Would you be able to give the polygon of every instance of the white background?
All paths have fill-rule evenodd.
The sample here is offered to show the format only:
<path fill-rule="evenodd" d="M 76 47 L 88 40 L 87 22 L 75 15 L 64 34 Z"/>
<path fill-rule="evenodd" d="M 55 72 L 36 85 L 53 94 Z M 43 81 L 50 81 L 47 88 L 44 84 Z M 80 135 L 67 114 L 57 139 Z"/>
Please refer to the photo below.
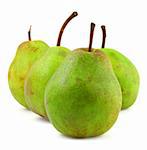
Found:
<path fill-rule="evenodd" d="M 136 149 L 147 150 L 147 13 L 146 0 L 96 0 L 22 0 L 0 0 L 0 150 L 7 150 L 11 149 L 20 150 L 34 149 L 36 150 L 57 149 L 68 149 L 72 150 L 79 149 L 87 150 L 92 149 L 104 150 L 102 149 L 117 150 Z M 130 109 L 121 112 L 117 121 L 113 128 L 103 135 L 99 137 L 87 139 L 74 139 L 65 137 L 55 130 L 52 125 L 35 114 L 26 110 L 14 100 L 8 88 L 7 77 L 8 68 L 15 54 L 16 49 L 19 44 L 25 40 L 27 40 L 27 33 L 30 23 L 32 26 L 32 39 L 41 39 L 46 42 L 51 46 L 55 45 L 59 29 L 65 19 L 75 10 L 79 12 L 79 16 L 72 21 L 67 28 L 63 36 L 62 45 L 73 49 L 79 47 L 85 47 L 88 45 L 89 31 L 89 26 L 91 21 L 95 22 L 97 26 L 94 38 L 93 47 L 101 47 L 101 34 L 100 25 L 103 24 L 107 25 L 107 38 L 106 47 L 115 48 L 130 58 L 137 68 L 140 74 L 141 82 L 139 95 L 135 104 Z"/>

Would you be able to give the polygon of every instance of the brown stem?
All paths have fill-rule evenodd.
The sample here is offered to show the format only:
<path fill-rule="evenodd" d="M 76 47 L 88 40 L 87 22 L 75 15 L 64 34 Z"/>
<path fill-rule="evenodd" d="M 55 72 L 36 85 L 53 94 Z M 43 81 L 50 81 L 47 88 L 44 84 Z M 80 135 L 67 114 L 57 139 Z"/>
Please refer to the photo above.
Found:
<path fill-rule="evenodd" d="M 89 47 L 88 51 L 91 52 L 92 45 L 93 41 L 93 37 L 94 33 L 95 25 L 94 23 L 91 23 L 90 32 L 90 36 Z"/>
<path fill-rule="evenodd" d="M 28 32 L 28 40 L 31 41 L 31 26 L 32 28 L 31 24 Z"/>
<path fill-rule="evenodd" d="M 78 13 L 77 12 L 73 12 L 66 20 L 62 26 L 60 30 L 57 42 L 57 46 L 60 46 L 61 42 L 62 35 L 64 31 L 64 30 L 67 25 L 72 19 L 78 15 Z"/>
<path fill-rule="evenodd" d="M 101 48 L 105 48 L 106 35 L 106 28 L 103 24 L 101 27 L 102 31 L 102 37 L 103 35 L 102 39 L 103 37 L 102 41 L 102 45 Z"/>

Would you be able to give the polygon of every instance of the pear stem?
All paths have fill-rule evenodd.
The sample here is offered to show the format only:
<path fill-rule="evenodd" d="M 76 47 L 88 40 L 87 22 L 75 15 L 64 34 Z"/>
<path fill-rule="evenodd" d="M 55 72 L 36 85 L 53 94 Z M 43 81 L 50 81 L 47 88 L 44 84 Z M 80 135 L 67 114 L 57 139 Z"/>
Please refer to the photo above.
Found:
<path fill-rule="evenodd" d="M 90 32 L 90 36 L 89 47 L 88 51 L 91 52 L 92 45 L 93 41 L 93 37 L 94 33 L 95 25 L 94 23 L 91 23 Z"/>
<path fill-rule="evenodd" d="M 57 42 L 57 46 L 60 46 L 61 42 L 62 35 L 64 31 L 64 30 L 67 25 L 72 19 L 78 15 L 78 13 L 77 12 L 73 12 L 65 21 L 60 30 Z"/>
<path fill-rule="evenodd" d="M 31 24 L 28 32 L 28 40 L 31 41 L 31 26 L 32 28 Z"/>
<path fill-rule="evenodd" d="M 103 35 L 102 39 L 103 37 L 102 41 L 102 45 L 101 48 L 105 48 L 106 35 L 106 28 L 103 24 L 101 27 L 102 31 L 102 37 Z"/>

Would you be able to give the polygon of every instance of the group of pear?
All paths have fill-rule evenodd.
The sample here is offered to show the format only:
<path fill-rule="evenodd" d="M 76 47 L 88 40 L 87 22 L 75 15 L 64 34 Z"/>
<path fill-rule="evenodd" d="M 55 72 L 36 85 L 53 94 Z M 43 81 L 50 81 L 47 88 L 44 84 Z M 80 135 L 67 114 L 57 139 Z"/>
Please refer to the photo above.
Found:
<path fill-rule="evenodd" d="M 53 47 L 48 46 L 45 42 L 39 40 L 31 41 L 31 28 L 29 29 L 28 36 L 28 40 L 19 45 L 15 57 L 10 66 L 8 74 L 8 81 L 10 90 L 15 99 L 26 108 L 49 120 L 58 131 L 67 136 L 78 138 L 83 138 L 101 135 L 110 129 L 116 121 L 121 110 L 129 108 L 136 100 L 139 88 L 139 75 L 136 68 L 128 58 L 119 52 L 113 49 L 105 48 L 106 33 L 106 29 L 104 25 L 101 26 L 102 34 L 102 44 L 101 48 L 92 48 L 92 44 L 95 27 L 95 23 L 91 23 L 90 28 L 90 36 L 88 48 L 80 48 L 72 50 L 61 46 L 61 39 L 65 28 L 72 19 L 78 15 L 78 12 L 73 12 L 66 20 L 62 26 L 57 41 L 57 45 Z"/>

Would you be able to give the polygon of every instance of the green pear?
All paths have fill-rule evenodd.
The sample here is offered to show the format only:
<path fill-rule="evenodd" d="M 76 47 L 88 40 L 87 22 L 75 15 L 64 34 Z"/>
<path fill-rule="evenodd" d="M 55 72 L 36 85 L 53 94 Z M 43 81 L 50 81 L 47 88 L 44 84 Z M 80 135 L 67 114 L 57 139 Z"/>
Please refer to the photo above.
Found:
<path fill-rule="evenodd" d="M 90 41 L 89 48 L 81 48 L 75 51 L 73 51 L 66 57 L 64 61 L 53 75 L 49 81 L 45 90 L 45 106 L 47 114 L 50 120 L 58 131 L 68 136 L 79 138 L 91 137 L 103 134 L 112 127 L 116 120 L 121 109 L 122 102 L 122 98 L 121 89 L 118 81 L 114 73 L 109 59 L 106 54 L 99 50 L 96 50 L 91 48 L 93 36 L 93 33 L 95 25 L 91 22 L 91 28 Z"/>
<path fill-rule="evenodd" d="M 22 105 L 27 108 L 27 105 L 25 101 L 24 94 L 24 82 L 27 74 L 31 67 L 34 62 L 38 59 L 47 51 L 49 47 L 45 42 L 38 40 L 33 41 L 32 42 L 30 33 L 31 31 L 31 27 L 30 25 L 30 29 L 28 33 L 29 39 L 30 40 L 26 41 L 19 45 L 18 49 L 17 47 L 16 55 L 11 64 L 8 73 L 8 81 L 10 90 L 15 99 Z"/>
<path fill-rule="evenodd" d="M 66 56 L 70 53 L 70 50 L 64 47 L 60 46 L 61 41 L 61 37 L 66 26 L 70 20 L 76 16 L 77 16 L 77 12 L 73 12 L 70 16 L 65 22 L 61 28 L 58 39 L 57 44 L 58 45 L 54 47 L 50 47 L 48 51 L 39 59 L 34 63 L 27 76 L 25 83 L 25 99 L 28 106 L 32 111 L 46 118 L 48 118 L 47 117 L 44 105 L 44 93 L 46 85 L 48 81 L 52 76 L 56 70 L 63 61 Z"/>
<path fill-rule="evenodd" d="M 105 46 L 106 33 L 106 29 L 105 26 L 101 26 L 103 34 L 103 39 L 102 46 L 101 50 L 110 58 L 114 72 L 120 84 L 122 92 L 122 109 L 124 109 L 128 108 L 132 105 L 133 105 L 137 97 L 139 88 L 139 75 L 137 70 L 133 63 L 125 56 L 119 52 L 113 49 L 108 48 L 104 48 Z"/>

